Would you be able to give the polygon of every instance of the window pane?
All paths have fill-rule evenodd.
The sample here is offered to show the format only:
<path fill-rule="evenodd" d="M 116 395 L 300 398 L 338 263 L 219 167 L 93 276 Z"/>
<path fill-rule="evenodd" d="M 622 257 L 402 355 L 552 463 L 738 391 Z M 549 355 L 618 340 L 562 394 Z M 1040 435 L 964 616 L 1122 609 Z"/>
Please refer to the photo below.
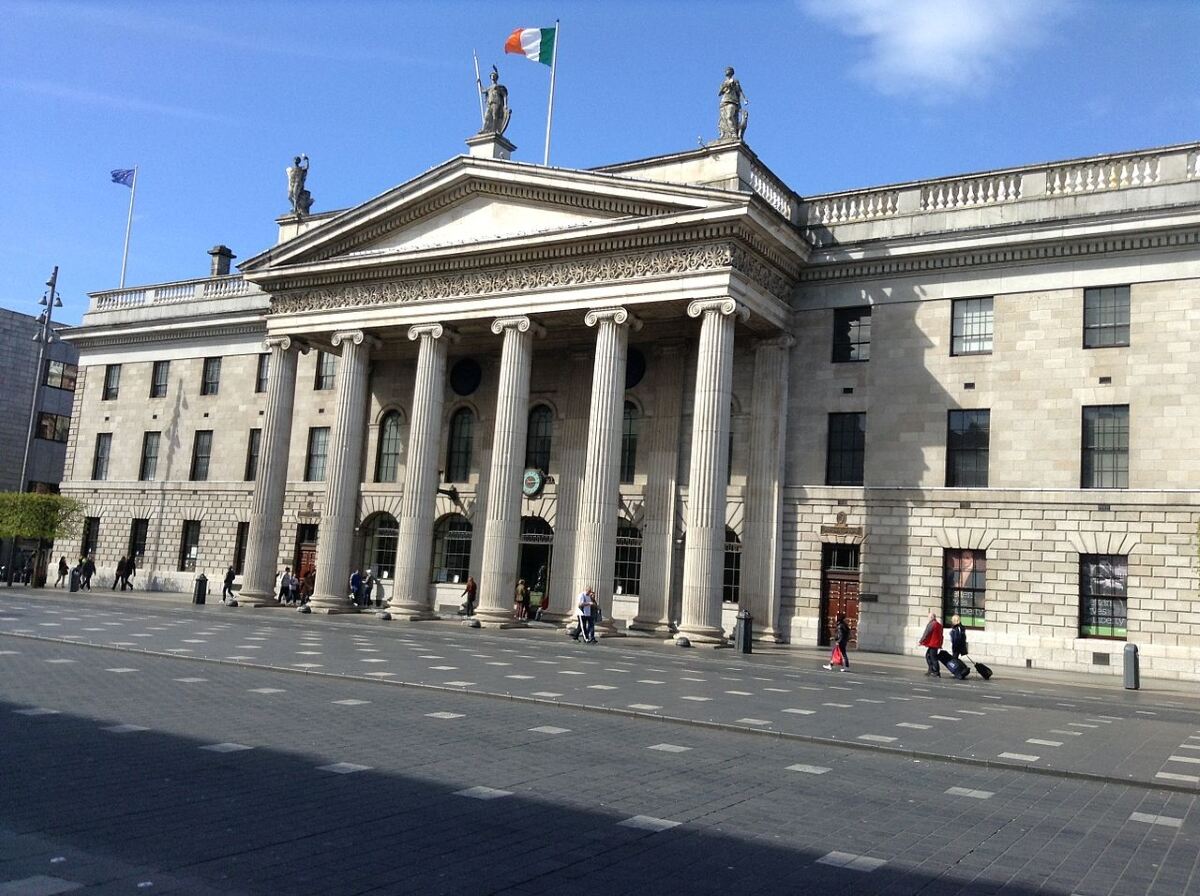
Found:
<path fill-rule="evenodd" d="M 96 440 L 92 475 L 92 480 L 107 480 L 112 434 L 110 433 L 99 433 Z"/>
<path fill-rule="evenodd" d="M 988 480 L 990 426 L 990 411 L 986 410 L 949 411 L 948 419 L 946 487 L 987 487 Z"/>
<path fill-rule="evenodd" d="M 468 408 L 461 408 L 453 415 L 450 425 L 448 452 L 445 482 L 466 482 L 470 477 L 473 443 L 474 415 Z"/>
<path fill-rule="evenodd" d="M 724 602 L 738 603 L 740 595 L 740 573 L 741 545 L 737 535 L 732 530 L 727 528 L 725 538 L 723 572 L 723 585 L 722 598 Z"/>
<path fill-rule="evenodd" d="M 529 418 L 525 467 L 548 471 L 552 440 L 553 414 L 547 405 L 538 405 L 530 411 Z"/>
<path fill-rule="evenodd" d="M 1084 348 L 1094 348 L 1129 345 L 1130 291 L 1128 286 L 1084 289 Z"/>
<path fill-rule="evenodd" d="M 850 309 L 836 309 L 834 313 L 834 324 L 832 361 L 836 363 L 869 360 L 870 354 L 871 306 L 864 306 Z"/>
<path fill-rule="evenodd" d="M 169 378 L 169 361 L 157 361 L 153 363 L 150 393 L 150 397 L 154 398 L 166 396 Z"/>
<path fill-rule="evenodd" d="M 118 399 L 121 368 L 120 364 L 112 364 L 106 366 L 104 383 L 102 396 L 102 400 L 113 400 Z"/>
<path fill-rule="evenodd" d="M 266 391 L 268 382 L 270 355 L 269 353 L 263 353 L 258 356 L 255 384 L 255 393 L 262 393 Z"/>
<path fill-rule="evenodd" d="M 201 430 L 195 433 L 194 442 L 192 464 L 190 475 L 191 481 L 206 481 L 208 477 L 209 467 L 212 445 L 212 431 Z"/>
<path fill-rule="evenodd" d="M 839 413 L 829 414 L 826 485 L 862 485 L 864 481 L 865 439 L 865 413 Z"/>
<path fill-rule="evenodd" d="M 379 438 L 375 482 L 395 482 L 398 476 L 398 469 L 401 453 L 401 419 L 399 413 L 394 411 L 386 414 L 380 424 Z"/>
<path fill-rule="evenodd" d="M 620 467 L 620 482 L 628 484 L 633 482 L 636 474 L 638 444 L 640 435 L 641 421 L 637 407 L 631 402 L 624 403 Z"/>
<path fill-rule="evenodd" d="M 952 355 L 991 353 L 993 345 L 993 298 L 985 298 L 958 300 L 953 302 L 952 345 Z"/>
<path fill-rule="evenodd" d="M 146 432 L 143 439 L 142 454 L 139 475 L 139 479 L 145 481 L 155 480 L 156 469 L 159 450 L 160 432 Z"/>
<path fill-rule="evenodd" d="M 961 623 L 968 628 L 983 628 L 985 621 L 986 573 L 986 555 L 984 551 L 949 549 L 944 551 L 944 580 L 943 597 L 944 621 L 959 615 Z"/>
<path fill-rule="evenodd" d="M 1129 442 L 1129 405 L 1083 407 L 1083 416 L 1081 475 L 1082 488 L 1128 488 Z"/>
<path fill-rule="evenodd" d="M 451 514 L 441 518 L 434 526 L 433 561 L 433 581 L 438 582 L 465 582 L 469 573 L 472 531 L 471 523 L 459 514 Z"/>
<path fill-rule="evenodd" d="M 617 530 L 616 549 L 614 569 L 614 594 L 640 594 L 640 576 L 642 557 L 642 534 L 638 528 L 625 524 L 619 524 Z"/>
<path fill-rule="evenodd" d="M 1087 637 L 1125 639 L 1127 635 L 1127 607 L 1128 557 L 1124 555 L 1080 555 L 1080 636 Z"/>
<path fill-rule="evenodd" d="M 309 429 L 309 435 L 305 474 L 305 481 L 324 481 L 326 473 L 326 466 L 329 431 L 329 427 L 314 427 Z"/>
<path fill-rule="evenodd" d="M 314 390 L 328 390 L 333 388 L 337 369 L 338 356 L 333 354 L 319 351 L 317 355 Z"/>
<path fill-rule="evenodd" d="M 244 479 L 246 481 L 252 481 L 256 480 L 259 457 L 261 446 L 261 438 L 262 430 L 258 428 L 250 429 L 248 440 L 247 457 Z"/>
<path fill-rule="evenodd" d="M 216 357 L 204 359 L 201 389 L 201 395 L 213 395 L 218 394 L 219 388 L 221 365 L 221 358 Z"/>

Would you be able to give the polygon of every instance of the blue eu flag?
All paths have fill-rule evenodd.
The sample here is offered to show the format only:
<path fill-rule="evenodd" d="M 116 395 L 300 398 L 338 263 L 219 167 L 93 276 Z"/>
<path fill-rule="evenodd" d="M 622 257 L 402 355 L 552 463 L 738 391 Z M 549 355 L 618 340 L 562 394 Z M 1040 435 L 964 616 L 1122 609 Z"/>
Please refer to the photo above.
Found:
<path fill-rule="evenodd" d="M 111 171 L 112 182 L 125 185 L 132 188 L 135 171 L 134 169 L 115 169 Z"/>

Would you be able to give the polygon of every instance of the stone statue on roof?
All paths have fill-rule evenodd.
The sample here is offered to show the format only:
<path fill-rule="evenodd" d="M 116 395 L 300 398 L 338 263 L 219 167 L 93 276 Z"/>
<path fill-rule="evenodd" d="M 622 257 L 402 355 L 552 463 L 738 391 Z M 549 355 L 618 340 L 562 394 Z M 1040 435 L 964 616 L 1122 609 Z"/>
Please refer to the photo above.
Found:
<path fill-rule="evenodd" d="M 508 106 L 507 99 L 508 93 L 507 88 L 498 81 L 498 69 L 493 64 L 490 76 L 490 86 L 481 89 L 485 99 L 485 106 L 482 126 L 479 133 L 503 135 L 509 123 L 511 116 L 511 110 Z"/>
<path fill-rule="evenodd" d="M 734 67 L 726 67 L 725 78 L 719 89 L 718 142 L 743 141 L 749 117 L 748 111 L 743 108 L 748 102 L 739 82 L 734 76 Z"/>
<path fill-rule="evenodd" d="M 304 188 L 309 167 L 309 161 L 307 155 L 302 155 L 294 157 L 294 163 L 286 169 L 288 184 L 288 197 L 291 204 L 291 212 L 298 217 L 308 216 L 313 200 L 310 192 Z"/>

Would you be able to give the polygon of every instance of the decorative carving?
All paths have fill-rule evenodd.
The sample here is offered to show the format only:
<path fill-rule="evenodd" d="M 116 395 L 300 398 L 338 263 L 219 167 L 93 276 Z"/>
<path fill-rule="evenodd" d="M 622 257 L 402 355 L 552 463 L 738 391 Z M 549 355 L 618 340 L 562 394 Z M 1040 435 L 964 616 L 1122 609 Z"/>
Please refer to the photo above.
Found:
<path fill-rule="evenodd" d="M 619 326 L 628 323 L 633 330 L 641 330 L 642 321 L 623 307 L 609 307 L 589 310 L 585 316 L 585 326 L 594 327 L 602 321 L 609 321 Z"/>
<path fill-rule="evenodd" d="M 527 316 L 513 316 L 494 319 L 490 327 L 491 331 L 494 335 L 499 335 L 506 329 L 514 328 L 523 333 L 528 332 L 532 329 L 534 336 L 545 336 L 545 329 L 534 322 Z"/>
<path fill-rule="evenodd" d="M 729 241 L 680 247 L 634 254 L 592 257 L 546 264 L 504 267 L 446 275 L 438 275 L 332 288 L 324 287 L 281 293 L 273 297 L 271 314 L 285 314 L 336 308 L 405 303 L 565 288 L 603 282 L 624 281 L 732 268 L 749 277 L 769 292 L 781 298 L 788 296 L 790 281 L 742 248 Z"/>
<path fill-rule="evenodd" d="M 411 326 L 408 331 L 408 340 L 415 341 L 423 337 L 427 336 L 435 340 L 443 338 L 445 336 L 453 341 L 456 339 L 458 334 L 453 330 L 440 323 L 431 323 L 427 324 L 420 324 Z"/>
<path fill-rule="evenodd" d="M 697 318 L 706 313 L 714 313 L 723 316 L 737 315 L 744 323 L 749 317 L 749 310 L 730 297 L 720 299 L 698 300 L 689 303 L 687 313 L 689 317 Z"/>
<path fill-rule="evenodd" d="M 362 344 L 366 338 L 364 332 L 358 328 L 354 330 L 340 331 L 334 332 L 331 337 L 331 342 L 334 347 L 339 347 L 343 342 L 348 341 L 352 342 L 356 346 Z"/>

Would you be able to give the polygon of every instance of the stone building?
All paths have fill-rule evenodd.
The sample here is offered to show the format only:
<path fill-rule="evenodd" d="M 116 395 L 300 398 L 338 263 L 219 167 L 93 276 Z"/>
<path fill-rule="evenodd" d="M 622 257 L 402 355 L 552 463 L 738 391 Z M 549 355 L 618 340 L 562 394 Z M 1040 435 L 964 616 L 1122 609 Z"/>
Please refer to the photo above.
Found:
<path fill-rule="evenodd" d="M 237 568 L 243 603 L 270 604 L 279 569 L 316 567 L 314 611 L 345 612 L 350 571 L 373 568 L 394 618 L 424 619 L 457 606 L 468 574 L 478 578 L 483 624 L 509 624 L 515 580 L 544 581 L 548 619 L 569 618 L 578 591 L 594 584 L 613 633 L 685 633 L 694 643 L 721 638 L 743 606 L 762 640 L 825 644 L 834 614 L 847 612 L 863 649 L 911 651 L 930 609 L 964 618 L 975 654 L 1000 664 L 1117 672 L 1125 641 L 1138 643 L 1147 675 L 1196 678 L 1200 644 L 1197 554 L 1200 478 L 1200 143 L 814 196 L 794 193 L 741 140 L 585 171 L 510 161 L 503 138 L 473 137 L 470 151 L 349 210 L 279 218 L 280 241 L 229 272 L 229 250 L 216 248 L 212 277 L 95 294 L 75 341 L 82 355 L 65 490 L 89 506 L 84 542 L 106 562 L 133 551 L 157 588 L 188 588 L 195 573 Z"/>

